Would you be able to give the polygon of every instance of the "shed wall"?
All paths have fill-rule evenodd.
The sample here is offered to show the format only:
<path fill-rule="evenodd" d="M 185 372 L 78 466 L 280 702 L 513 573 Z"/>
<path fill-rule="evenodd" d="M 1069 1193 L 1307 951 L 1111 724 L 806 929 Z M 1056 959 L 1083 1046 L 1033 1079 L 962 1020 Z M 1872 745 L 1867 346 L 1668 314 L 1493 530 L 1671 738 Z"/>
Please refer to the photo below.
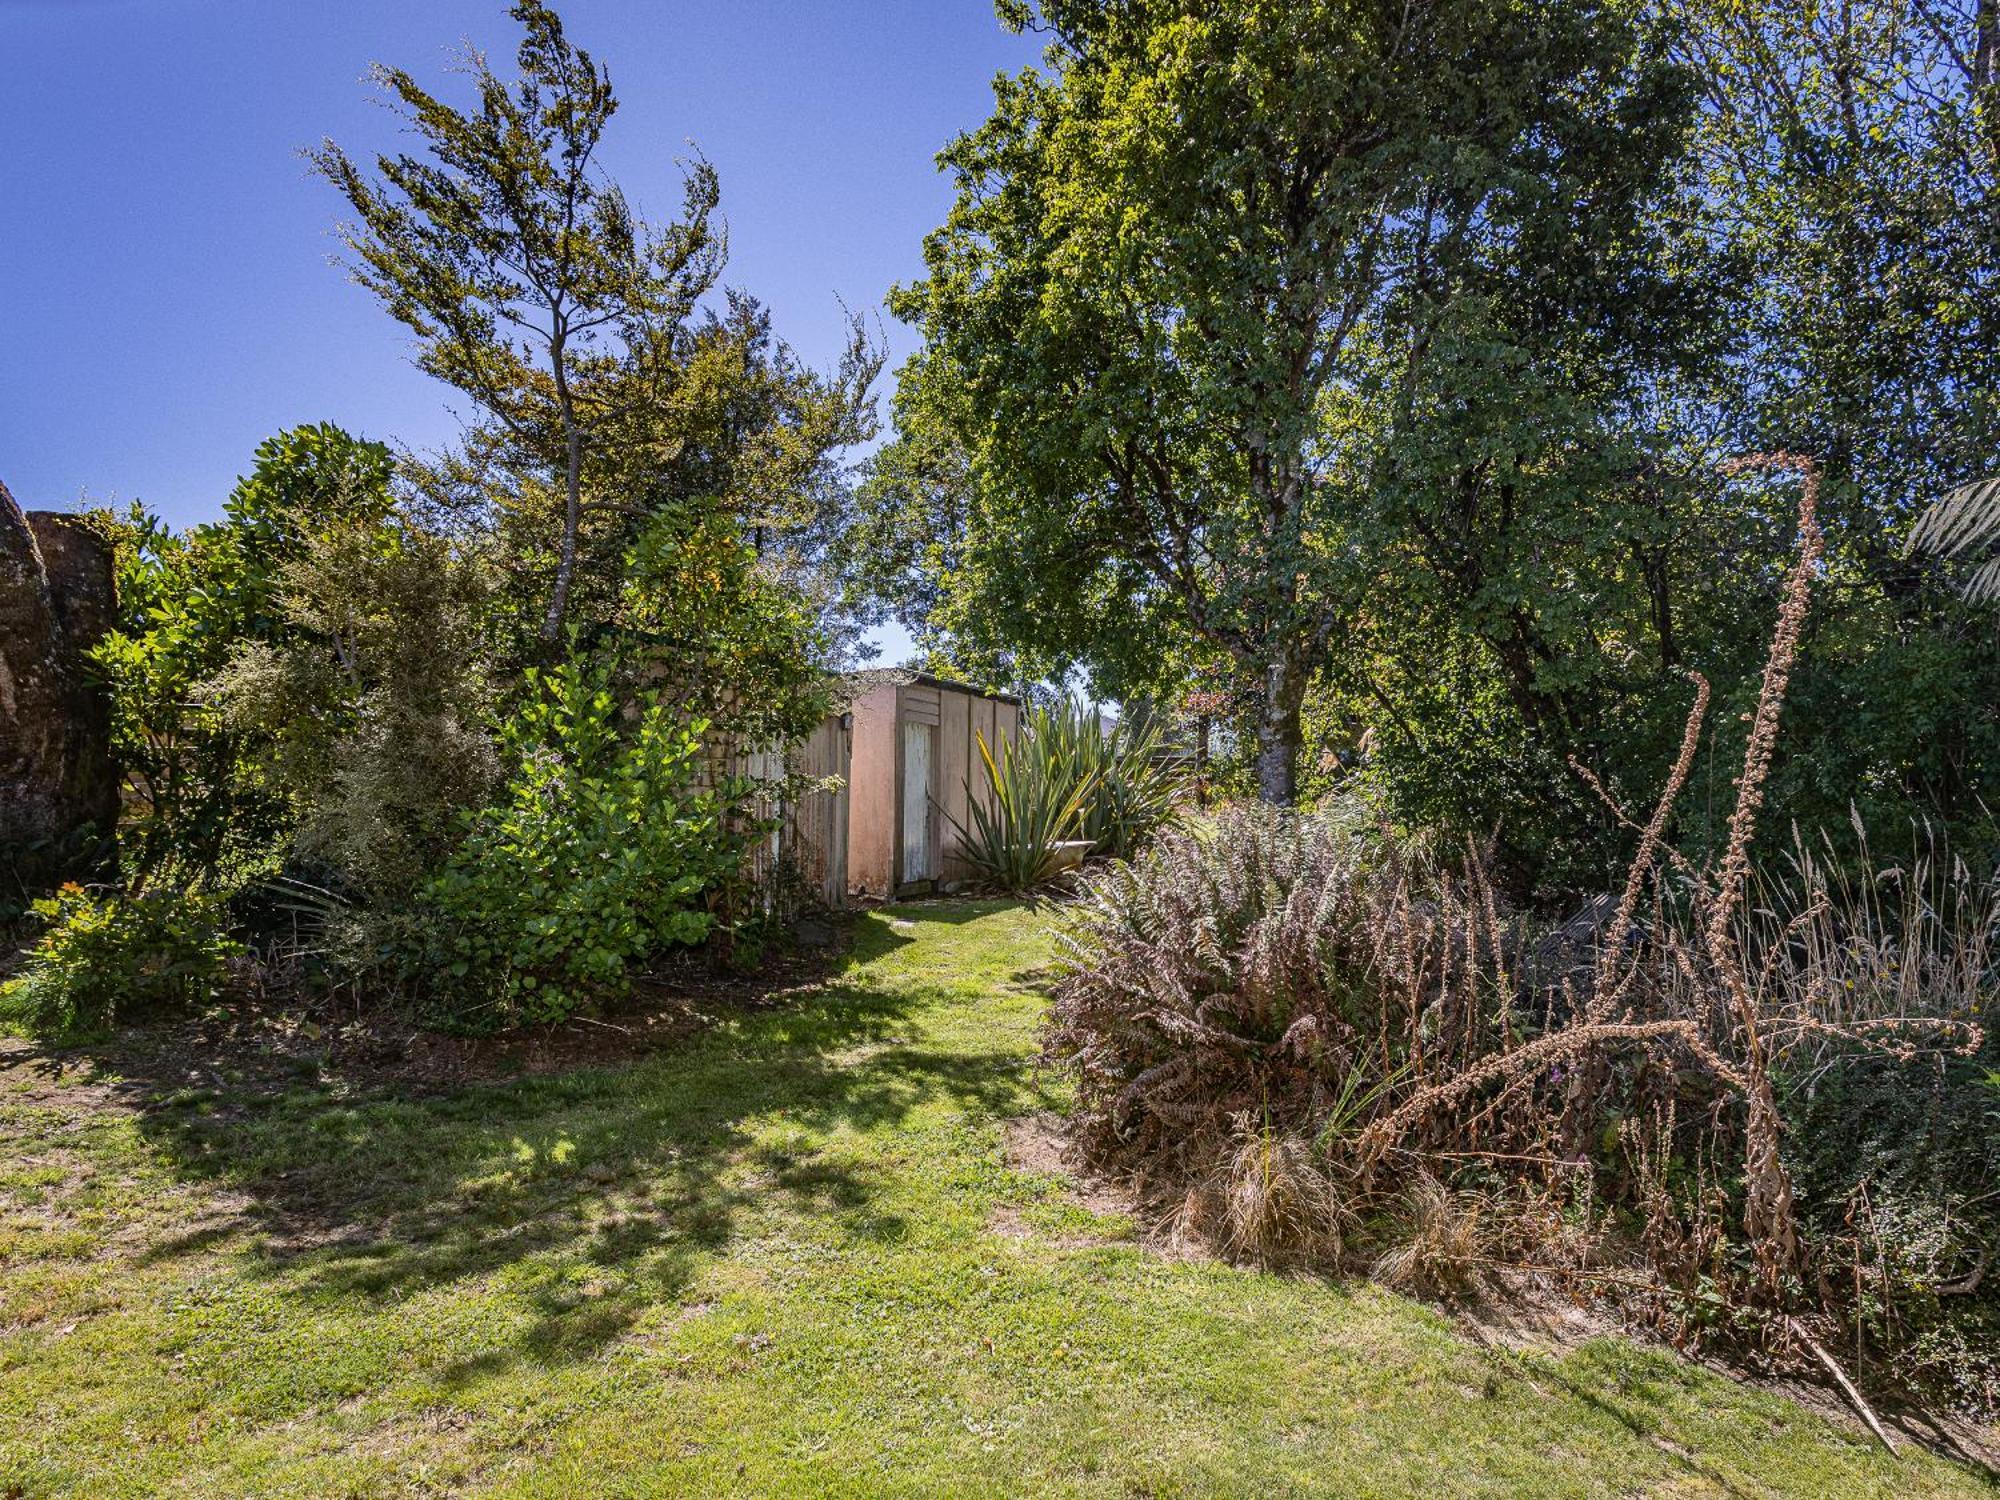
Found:
<path fill-rule="evenodd" d="M 792 753 L 792 773 L 821 782 L 837 777 L 839 784 L 831 789 L 811 788 L 787 805 L 782 836 L 798 878 L 819 903 L 833 910 L 846 905 L 851 771 L 850 732 L 838 714 L 828 716 Z"/>
<path fill-rule="evenodd" d="M 974 877 L 960 850 L 959 827 L 971 825 L 970 799 L 989 800 L 977 742 L 982 736 L 995 755 L 1018 734 L 1018 706 L 944 684 L 889 682 L 876 684 L 854 699 L 846 804 L 846 890 L 855 896 L 879 900 L 932 884 L 905 880 L 907 818 L 902 790 L 907 756 L 906 724 L 935 726 L 926 827 L 919 835 L 927 840 L 937 885 L 950 889 Z"/>
<path fill-rule="evenodd" d="M 970 879 L 972 872 L 960 853 L 959 828 L 968 824 L 967 782 L 983 783 L 983 773 L 975 772 L 976 752 L 970 744 L 970 725 L 974 702 L 987 702 L 959 692 L 941 694 L 938 748 L 937 795 L 944 815 L 940 820 L 940 880 L 948 885 Z"/>
<path fill-rule="evenodd" d="M 992 794 L 987 784 L 979 746 L 982 740 L 997 762 L 1018 733 L 1018 706 L 976 692 L 939 689 L 939 773 L 934 791 L 938 804 L 940 883 L 948 888 L 974 879 L 975 871 L 963 856 L 961 831 L 974 827 L 972 808 L 975 802 L 991 810 Z"/>
<path fill-rule="evenodd" d="M 848 891 L 858 895 L 885 899 L 891 892 L 898 832 L 897 735 L 898 687 L 893 683 L 881 683 L 855 699 L 850 708 L 854 716 L 848 802 Z"/>

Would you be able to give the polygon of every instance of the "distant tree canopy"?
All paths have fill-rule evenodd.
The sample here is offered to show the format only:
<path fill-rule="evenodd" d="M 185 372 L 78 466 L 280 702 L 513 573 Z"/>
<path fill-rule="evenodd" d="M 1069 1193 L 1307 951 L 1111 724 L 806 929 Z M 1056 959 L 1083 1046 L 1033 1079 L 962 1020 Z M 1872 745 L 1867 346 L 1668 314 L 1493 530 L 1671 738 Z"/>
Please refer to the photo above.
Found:
<path fill-rule="evenodd" d="M 1354 635 L 1381 492 L 1420 492 L 1446 467 L 1465 480 L 1514 480 L 1541 454 L 1595 430 L 1635 376 L 1655 369 L 1685 318 L 1647 216 L 1692 113 L 1691 87 L 1625 15 L 1592 5 L 1287 5 L 1049 4 L 1038 17 L 1052 35 L 1050 69 L 1000 83 L 995 117 L 945 152 L 960 200 L 927 247 L 929 276 L 894 302 L 927 336 L 903 406 L 918 442 L 942 451 L 946 426 L 976 478 L 968 554 L 955 576 L 1042 652 L 1083 660 L 1113 690 L 1145 685 L 1161 656 L 1148 639 L 1166 628 L 1193 636 L 1255 682 L 1259 790 L 1271 801 L 1295 796 L 1303 701 L 1318 665 Z M 1562 406 L 1517 402 L 1522 382 L 1566 387 Z M 1522 702 L 1543 713 L 1545 695 L 1522 663 Z M 1451 440 L 1436 431 L 1439 416 L 1465 430 Z M 1421 424 L 1427 452 L 1400 441 Z"/>
<path fill-rule="evenodd" d="M 473 396 L 478 414 L 458 450 L 416 467 L 419 510 L 434 523 L 483 538 L 505 610 L 504 649 L 516 662 L 545 661 L 573 637 L 591 648 L 609 641 L 666 664 L 689 711 L 755 703 L 761 730 L 796 729 L 816 676 L 850 647 L 853 625 L 829 560 L 851 503 L 841 453 L 874 434 L 871 388 L 882 361 L 856 320 L 840 364 L 827 374 L 806 367 L 774 333 L 768 313 L 748 294 L 719 287 L 727 255 L 717 175 L 699 156 L 685 174 L 682 216 L 663 227 L 640 220 L 596 158 L 618 104 L 608 74 L 540 0 L 520 0 L 510 12 L 522 28 L 515 79 L 498 76 L 481 53 L 468 58 L 475 102 L 460 109 L 397 67 L 375 71 L 422 150 L 378 158 L 371 174 L 330 141 L 309 154 L 356 216 L 344 229 L 353 275 L 418 336 L 419 366 Z"/>
<path fill-rule="evenodd" d="M 851 542 L 860 579 L 901 607 L 939 655 L 1087 676 L 1105 695 L 1198 703 L 1239 727 L 1257 793 L 1287 802 L 1363 765 L 1401 814 L 1483 835 L 1501 825 L 1506 859 L 1524 883 L 1597 880 L 1622 834 L 1566 767 L 1574 759 L 1642 801 L 1669 760 L 1696 668 L 1728 699 L 1747 694 L 1791 539 L 1783 500 L 1715 472 L 1730 454 L 1783 447 L 1820 456 L 1828 473 L 1829 579 L 1790 710 L 1796 725 L 1775 785 L 1785 812 L 1822 824 L 1925 807 L 1983 833 L 1997 742 L 1993 637 L 1901 543 L 1916 506 L 2000 461 L 1994 15 L 1986 2 L 1877 10 L 1566 0 L 1544 5 L 1146 0 L 1006 0 L 1002 17 L 1049 38 L 1045 66 L 997 81 L 994 115 L 943 153 L 958 199 L 926 244 L 927 275 L 892 299 L 925 340 L 899 376 L 896 438 L 874 461 Z M 1710 834 L 1691 807 L 1682 836 Z"/>

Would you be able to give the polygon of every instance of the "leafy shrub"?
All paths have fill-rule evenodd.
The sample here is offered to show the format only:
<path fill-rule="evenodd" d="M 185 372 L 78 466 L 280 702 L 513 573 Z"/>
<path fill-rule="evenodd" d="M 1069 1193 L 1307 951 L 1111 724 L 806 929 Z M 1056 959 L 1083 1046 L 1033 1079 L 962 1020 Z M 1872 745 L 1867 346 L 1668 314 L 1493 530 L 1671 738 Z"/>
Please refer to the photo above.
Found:
<path fill-rule="evenodd" d="M 622 736 L 607 671 L 571 663 L 546 673 L 530 672 L 525 704 L 503 730 L 502 749 L 512 771 L 500 799 L 471 816 L 465 839 L 422 891 L 422 972 L 453 1023 L 473 1029 L 562 1020 L 593 1001 L 625 990 L 633 965 L 664 946 L 699 943 L 713 924 L 702 899 L 737 863 L 716 793 L 695 789 L 702 722 L 678 724 L 663 706 L 650 706 Z"/>
<path fill-rule="evenodd" d="M 387 448 L 325 424 L 292 429 L 259 445 L 253 470 L 231 491 L 223 519 L 176 534 L 136 507 L 120 528 L 117 591 L 120 623 L 92 651 L 110 694 L 114 749 L 134 795 L 119 833 L 127 873 L 153 883 L 193 886 L 229 885 L 270 868 L 289 839 L 296 818 L 283 784 L 271 776 L 269 725 L 232 721 L 210 683 L 237 654 L 255 645 L 277 646 L 296 638 L 300 628 L 281 606 L 283 576 L 321 531 L 378 524 L 390 512 L 392 459 Z M 292 707 L 294 720 L 312 721 L 317 701 Z"/>
<path fill-rule="evenodd" d="M 38 1033 L 57 1035 L 98 1030 L 154 1011 L 195 1006 L 216 996 L 225 984 L 230 960 L 246 950 L 226 934 L 222 904 L 212 896 L 161 891 L 124 895 L 98 893 L 73 884 L 34 904 L 34 912 L 47 926 L 21 973 L 0 990 L 5 1010 Z"/>
<path fill-rule="evenodd" d="M 202 690 L 265 784 L 283 797 L 293 824 L 288 860 L 296 868 L 380 906 L 400 905 L 439 866 L 463 833 L 462 813 L 487 801 L 499 773 L 489 727 L 494 694 L 482 620 L 493 583 L 477 554 L 399 518 L 362 517 L 330 523 L 308 537 L 279 573 L 276 607 L 286 627 L 271 638 L 242 641 Z"/>
<path fill-rule="evenodd" d="M 1842 1249 L 1857 1294 L 1853 1314 L 1874 1346 L 1898 1349 L 1911 1374 L 1973 1411 L 2000 1408 L 2000 1269 L 1992 1264 L 2000 1236 L 2000 1046 L 1990 1034 L 1982 1056 L 1907 1060 L 1849 1048 L 1789 1077 L 1784 1095 L 1786 1160 L 1797 1185 L 1801 1215 L 1818 1238 Z"/>
<path fill-rule="evenodd" d="M 1176 780 L 1157 760 L 1158 730 L 1121 723 L 1107 735 L 1090 706 L 1070 700 L 1051 708 L 1036 708 L 1026 715 L 1019 737 L 1003 746 L 997 761 L 982 737 L 979 742 L 983 793 L 968 779 L 969 824 L 957 825 L 962 855 L 986 881 L 1009 891 L 1027 890 L 1051 878 L 1060 864 L 1058 844 L 1088 840 L 1094 851 L 1129 857 L 1169 819 Z"/>

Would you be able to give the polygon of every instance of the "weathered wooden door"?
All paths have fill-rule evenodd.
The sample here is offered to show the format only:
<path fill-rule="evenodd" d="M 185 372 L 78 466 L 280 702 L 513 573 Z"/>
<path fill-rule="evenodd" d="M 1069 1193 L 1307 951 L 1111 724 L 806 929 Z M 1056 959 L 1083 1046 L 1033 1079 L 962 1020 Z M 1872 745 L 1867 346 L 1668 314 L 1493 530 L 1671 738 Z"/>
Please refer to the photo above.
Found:
<path fill-rule="evenodd" d="M 933 781 L 936 726 L 907 720 L 903 725 L 903 779 L 901 791 L 901 881 L 906 884 L 935 879 L 932 830 Z"/>

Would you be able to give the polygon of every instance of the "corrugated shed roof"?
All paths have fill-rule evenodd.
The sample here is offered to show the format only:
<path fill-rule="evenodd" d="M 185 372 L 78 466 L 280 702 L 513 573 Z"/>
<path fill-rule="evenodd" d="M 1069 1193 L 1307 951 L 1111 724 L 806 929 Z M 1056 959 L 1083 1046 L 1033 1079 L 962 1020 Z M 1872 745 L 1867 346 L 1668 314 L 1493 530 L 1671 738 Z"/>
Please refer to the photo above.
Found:
<path fill-rule="evenodd" d="M 1020 706 L 1021 701 L 1017 695 L 989 691 L 967 683 L 908 668 L 876 668 L 844 673 L 842 679 L 853 685 L 849 699 L 880 685 L 923 685 Z"/>

